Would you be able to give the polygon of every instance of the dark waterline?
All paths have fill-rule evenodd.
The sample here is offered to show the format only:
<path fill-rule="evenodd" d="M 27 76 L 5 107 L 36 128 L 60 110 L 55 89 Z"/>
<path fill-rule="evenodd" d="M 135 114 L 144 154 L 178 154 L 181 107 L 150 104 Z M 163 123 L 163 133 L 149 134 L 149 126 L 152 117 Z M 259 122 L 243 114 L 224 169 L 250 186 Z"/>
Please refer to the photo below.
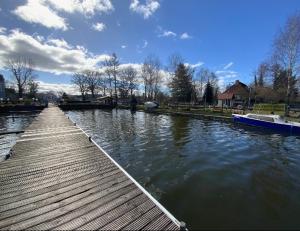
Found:
<path fill-rule="evenodd" d="M 300 137 L 288 136 L 261 131 L 257 129 L 239 126 L 229 123 L 163 115 L 156 115 L 139 112 L 132 114 L 126 110 L 105 111 L 101 110 L 89 110 L 87 111 L 71 111 L 67 114 L 92 137 L 102 147 L 136 179 L 148 190 L 177 218 L 186 222 L 189 229 L 226 228 L 300 228 Z"/>

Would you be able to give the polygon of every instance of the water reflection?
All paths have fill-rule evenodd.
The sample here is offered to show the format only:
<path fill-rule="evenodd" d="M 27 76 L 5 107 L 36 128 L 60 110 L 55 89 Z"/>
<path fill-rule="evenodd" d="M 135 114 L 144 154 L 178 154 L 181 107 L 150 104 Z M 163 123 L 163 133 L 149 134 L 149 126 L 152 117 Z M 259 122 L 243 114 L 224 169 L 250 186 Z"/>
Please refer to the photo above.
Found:
<path fill-rule="evenodd" d="M 31 114 L 19 114 L 1 115 L 0 118 L 0 133 L 4 133 L 8 131 L 14 131 L 23 130 L 29 125 L 36 115 L 36 114 L 32 113 L 34 114 L 29 113 Z M 16 142 L 16 141 L 20 135 L 21 134 L 6 134 L 4 135 L 0 135 L 0 161 L 3 161 L 10 150 Z"/>
<path fill-rule="evenodd" d="M 176 117 L 171 117 L 171 122 L 172 120 L 171 127 L 173 138 L 177 147 L 182 147 L 187 143 L 189 142 L 188 135 L 189 137 L 189 132 L 190 130 L 188 126 L 189 126 L 189 120 L 187 117 L 183 117 L 180 116 Z"/>
<path fill-rule="evenodd" d="M 241 126 L 236 126 L 230 123 L 205 120 L 198 120 L 185 117 L 176 117 L 148 114 L 141 112 L 132 113 L 126 110 L 108 111 L 95 110 L 93 111 L 74 111 L 68 113 L 76 122 L 93 136 L 98 144 L 102 147 L 171 211 L 176 217 L 188 223 L 190 229 L 225 228 L 300 228 L 300 221 L 297 216 L 300 212 L 300 202 L 299 198 L 300 184 L 300 141 L 299 137 L 264 132 L 257 129 Z"/>

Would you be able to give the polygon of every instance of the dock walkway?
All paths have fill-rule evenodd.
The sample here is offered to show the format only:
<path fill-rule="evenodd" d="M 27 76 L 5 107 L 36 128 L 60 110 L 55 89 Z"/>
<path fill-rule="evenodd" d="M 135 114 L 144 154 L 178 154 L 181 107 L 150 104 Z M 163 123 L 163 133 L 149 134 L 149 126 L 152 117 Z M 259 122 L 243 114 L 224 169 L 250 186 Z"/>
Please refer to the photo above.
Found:
<path fill-rule="evenodd" d="M 9 230 L 18 230 L 22 229 L 41 230 L 51 229 L 62 230 L 70 230 L 74 229 L 87 230 L 101 229 L 106 230 L 118 229 L 173 230 L 180 230 L 180 223 L 115 162 L 110 156 L 98 146 L 78 127 L 70 121 L 58 107 L 51 107 L 43 110 L 40 114 L 26 130 L 13 148 L 11 158 L 0 163 L 0 229 Z"/>

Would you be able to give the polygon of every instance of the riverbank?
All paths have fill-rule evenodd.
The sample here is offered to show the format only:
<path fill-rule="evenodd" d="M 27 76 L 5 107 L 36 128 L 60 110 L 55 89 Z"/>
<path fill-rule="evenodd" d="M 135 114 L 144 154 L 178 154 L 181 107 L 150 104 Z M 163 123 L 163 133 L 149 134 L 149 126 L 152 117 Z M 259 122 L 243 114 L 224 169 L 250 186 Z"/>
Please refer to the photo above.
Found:
<path fill-rule="evenodd" d="M 198 119 L 203 119 L 219 120 L 231 122 L 232 121 L 232 117 L 231 114 L 227 113 L 204 111 L 199 111 L 195 110 L 189 111 L 185 111 L 170 109 L 158 109 L 149 113 L 161 114 L 172 115 L 181 116 L 185 116 Z M 146 111 L 143 109 L 138 109 L 141 111 Z"/>
<path fill-rule="evenodd" d="M 252 111 L 248 110 L 244 111 L 242 110 L 228 109 L 224 109 L 223 111 L 212 108 L 208 108 L 204 109 L 204 108 L 199 109 L 187 108 L 179 108 L 161 107 L 156 109 L 152 111 L 146 111 L 143 105 L 138 105 L 137 107 L 137 111 L 142 111 L 150 113 L 159 114 L 172 115 L 183 116 L 187 116 L 192 118 L 201 119 L 205 119 L 220 120 L 230 122 L 232 122 L 232 113 L 239 114 L 255 113 L 260 114 L 271 114 L 271 111 L 266 110 Z M 299 114 L 291 113 L 292 114 L 286 118 L 290 121 L 299 122 L 300 122 Z M 123 109 L 130 109 L 130 106 L 118 105 L 118 107 L 116 108 Z M 273 110 L 274 114 L 280 115 L 284 115 L 284 111 L 274 111 Z"/>
<path fill-rule="evenodd" d="M 35 112 L 39 112 L 43 110 L 43 109 L 47 107 L 47 105 L 33 105 L 15 104 L 2 104 L 4 105 L 0 105 L 0 114 L 20 113 L 24 113 L 28 112 L 32 113 Z"/>

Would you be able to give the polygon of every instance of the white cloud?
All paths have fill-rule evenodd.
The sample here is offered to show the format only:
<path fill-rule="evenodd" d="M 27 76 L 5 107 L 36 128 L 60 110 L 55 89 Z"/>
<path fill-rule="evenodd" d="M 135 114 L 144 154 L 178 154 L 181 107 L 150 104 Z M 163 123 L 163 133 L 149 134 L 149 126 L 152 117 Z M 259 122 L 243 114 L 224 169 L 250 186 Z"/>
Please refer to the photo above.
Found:
<path fill-rule="evenodd" d="M 130 66 L 134 68 L 138 73 L 138 82 L 139 84 L 143 84 L 143 80 L 141 76 L 142 76 L 142 68 L 143 64 L 141 63 L 125 63 L 120 65 L 120 69 L 126 68 L 126 67 Z M 168 72 L 162 69 L 159 72 L 161 76 L 162 85 L 167 85 L 169 83 L 171 76 L 172 75 Z"/>
<path fill-rule="evenodd" d="M 146 19 L 150 17 L 160 6 L 159 1 L 157 0 L 146 0 L 146 2 L 145 4 L 141 4 L 139 0 L 131 0 L 131 3 L 129 8 L 130 10 L 139 14 L 143 15 L 144 19 Z"/>
<path fill-rule="evenodd" d="M 73 47 L 71 46 L 63 39 L 50 39 L 46 42 L 49 44 L 55 45 L 55 46 L 63 48 L 71 49 Z M 42 41 L 44 40 L 40 40 L 38 41 Z M 38 36 L 37 39 L 39 39 Z"/>
<path fill-rule="evenodd" d="M 177 35 L 177 34 L 171 31 L 163 31 L 162 33 L 157 36 L 160 37 L 176 37 Z"/>
<path fill-rule="evenodd" d="M 101 23 L 97 22 L 97 23 L 92 25 L 92 28 L 97 31 L 101 32 L 102 31 L 106 28 L 106 25 L 103 23 Z"/>
<path fill-rule="evenodd" d="M 14 14 L 22 19 L 27 22 L 40 24 L 48 28 L 67 30 L 68 26 L 64 18 L 60 17 L 56 12 L 44 5 L 43 5 L 41 1 L 37 0 L 28 0 L 26 4 L 18 7 L 13 11 Z"/>
<path fill-rule="evenodd" d="M 68 94 L 74 95 L 79 94 L 79 92 L 75 85 L 71 84 L 52 83 L 49 83 L 41 81 L 37 81 L 39 85 L 38 90 L 40 92 L 47 92 L 51 91 L 56 92 L 64 92 Z"/>
<path fill-rule="evenodd" d="M 219 70 L 215 72 L 217 76 L 225 78 L 234 78 L 238 77 L 238 73 L 235 71 Z"/>
<path fill-rule="evenodd" d="M 76 12 L 84 14 L 86 16 L 93 16 L 96 12 L 101 13 L 108 13 L 114 10 L 114 8 L 110 0 L 43 0 L 45 3 L 50 5 L 57 10 L 62 11 L 64 11 L 68 13 L 72 13 Z"/>
<path fill-rule="evenodd" d="M 186 32 L 184 33 L 180 36 L 180 39 L 184 40 L 186 39 L 190 39 L 193 37 L 191 36 L 187 33 Z"/>
<path fill-rule="evenodd" d="M 143 43 L 142 49 L 145 49 L 148 45 L 148 41 L 146 40 L 144 40 L 144 45 Z"/>
<path fill-rule="evenodd" d="M 126 45 L 122 45 L 121 48 L 124 49 L 128 47 Z"/>
<path fill-rule="evenodd" d="M 233 64 L 235 63 L 231 62 L 229 63 L 226 65 L 225 65 L 223 69 L 226 70 L 230 68 L 232 65 L 233 67 Z"/>
<path fill-rule="evenodd" d="M 114 8 L 110 0 L 27 0 L 26 4 L 18 7 L 12 12 L 25 21 L 31 23 L 35 23 L 40 24 L 48 28 L 52 28 L 56 29 L 67 30 L 68 29 L 68 25 L 65 18 L 59 16 L 59 12 L 73 13 L 77 12 L 82 14 L 88 17 L 92 16 L 96 13 L 108 13 L 114 10 Z"/>
<path fill-rule="evenodd" d="M 49 39 L 45 41 L 41 41 L 34 37 L 17 30 L 13 30 L 8 34 L 0 35 L 0 67 L 5 66 L 5 62 L 10 59 L 13 59 L 21 56 L 30 58 L 34 62 L 36 70 L 57 74 L 65 73 L 70 74 L 81 70 L 98 68 L 100 62 L 103 62 L 110 55 L 103 54 L 99 55 L 95 55 L 87 51 L 86 48 L 77 45 L 75 48 L 62 39 Z"/>
<path fill-rule="evenodd" d="M 214 73 L 217 75 L 218 79 L 218 84 L 220 88 L 221 91 L 225 90 L 226 85 L 233 81 L 233 80 L 238 78 L 239 76 L 238 72 L 234 71 L 223 70 L 219 70 Z"/>
<path fill-rule="evenodd" d="M 1 34 L 5 33 L 7 29 L 4 27 L 0 27 L 0 34 Z"/>
<path fill-rule="evenodd" d="M 192 68 L 197 68 L 203 65 L 205 63 L 203 62 L 198 62 L 194 64 L 186 63 L 184 64 L 187 66 L 188 66 Z"/>

